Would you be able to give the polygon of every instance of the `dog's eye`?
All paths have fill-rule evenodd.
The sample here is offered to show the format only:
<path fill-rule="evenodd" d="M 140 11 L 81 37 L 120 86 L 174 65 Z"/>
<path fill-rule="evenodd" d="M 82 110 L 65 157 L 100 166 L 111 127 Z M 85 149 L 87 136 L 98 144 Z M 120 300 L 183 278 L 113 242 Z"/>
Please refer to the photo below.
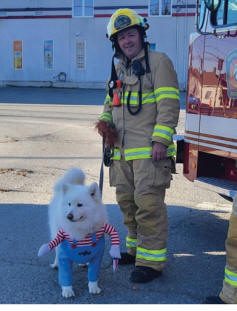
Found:
<path fill-rule="evenodd" d="M 81 203 L 77 203 L 77 207 L 81 207 L 83 205 Z"/>
<path fill-rule="evenodd" d="M 68 206 L 71 206 L 71 204 L 72 203 L 68 202 Z"/>

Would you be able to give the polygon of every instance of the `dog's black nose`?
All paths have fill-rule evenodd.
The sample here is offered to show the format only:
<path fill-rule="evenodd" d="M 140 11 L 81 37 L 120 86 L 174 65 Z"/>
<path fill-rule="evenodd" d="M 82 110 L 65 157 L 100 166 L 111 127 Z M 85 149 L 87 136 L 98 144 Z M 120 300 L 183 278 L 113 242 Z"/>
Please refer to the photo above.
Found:
<path fill-rule="evenodd" d="M 73 215 L 74 214 L 70 213 L 67 215 L 67 219 L 71 221 L 73 220 Z"/>

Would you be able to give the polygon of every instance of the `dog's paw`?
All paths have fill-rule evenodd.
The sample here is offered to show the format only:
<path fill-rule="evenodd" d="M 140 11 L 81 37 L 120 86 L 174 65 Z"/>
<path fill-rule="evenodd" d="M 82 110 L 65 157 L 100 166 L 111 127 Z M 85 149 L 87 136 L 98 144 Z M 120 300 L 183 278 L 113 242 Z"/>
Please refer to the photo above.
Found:
<path fill-rule="evenodd" d="M 97 281 L 93 282 L 90 282 L 88 283 L 89 293 L 94 294 L 98 294 L 102 291 L 101 290 L 98 286 L 98 285 Z"/>
<path fill-rule="evenodd" d="M 57 248 L 56 248 L 55 252 L 56 250 L 54 262 L 51 264 L 50 265 L 51 268 L 54 269 L 58 269 L 58 250 Z"/>
<path fill-rule="evenodd" d="M 120 246 L 118 245 L 112 245 L 109 252 L 111 257 L 113 258 L 117 258 L 120 259 L 121 257 L 120 250 Z"/>
<path fill-rule="evenodd" d="M 73 297 L 75 296 L 74 292 L 72 288 L 72 286 L 62 286 L 62 295 L 64 298 L 68 298 Z"/>
<path fill-rule="evenodd" d="M 55 261 L 54 263 L 50 264 L 50 267 L 53 269 L 57 270 L 58 269 L 58 265 Z"/>
<path fill-rule="evenodd" d="M 51 268 L 54 269 L 58 269 L 58 258 L 56 255 L 54 262 L 51 264 L 50 265 Z"/>

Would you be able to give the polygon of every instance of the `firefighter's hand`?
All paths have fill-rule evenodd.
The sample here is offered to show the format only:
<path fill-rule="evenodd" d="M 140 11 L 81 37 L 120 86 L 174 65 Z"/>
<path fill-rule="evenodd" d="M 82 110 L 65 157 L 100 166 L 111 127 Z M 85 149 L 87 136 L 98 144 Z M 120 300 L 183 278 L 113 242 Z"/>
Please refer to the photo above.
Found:
<path fill-rule="evenodd" d="M 96 124 L 95 128 L 96 128 L 98 132 L 105 140 L 105 144 L 111 147 L 113 147 L 116 141 L 117 141 L 118 135 L 117 131 L 113 124 L 105 121 L 99 120 Z"/>
<path fill-rule="evenodd" d="M 95 127 L 100 135 L 103 137 L 105 137 L 107 133 L 108 126 L 108 122 L 100 120 L 96 123 Z"/>
<path fill-rule="evenodd" d="M 152 160 L 154 161 L 158 161 L 166 158 L 167 156 L 167 146 L 166 146 L 163 144 L 159 142 L 153 142 L 152 153 Z"/>

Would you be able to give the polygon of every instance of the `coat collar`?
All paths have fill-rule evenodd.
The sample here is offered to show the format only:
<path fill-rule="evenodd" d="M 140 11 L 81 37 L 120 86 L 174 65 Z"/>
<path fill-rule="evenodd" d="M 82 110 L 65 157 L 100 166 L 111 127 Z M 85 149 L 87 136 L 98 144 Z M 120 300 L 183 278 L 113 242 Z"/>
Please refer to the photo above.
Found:
<path fill-rule="evenodd" d="M 142 60 L 145 56 L 145 52 L 143 47 L 142 49 L 135 57 L 130 60 L 126 59 L 128 58 L 123 55 L 122 55 L 120 59 L 121 59 L 122 64 L 126 67 L 128 67 L 129 63 L 130 64 L 135 60 Z"/>

